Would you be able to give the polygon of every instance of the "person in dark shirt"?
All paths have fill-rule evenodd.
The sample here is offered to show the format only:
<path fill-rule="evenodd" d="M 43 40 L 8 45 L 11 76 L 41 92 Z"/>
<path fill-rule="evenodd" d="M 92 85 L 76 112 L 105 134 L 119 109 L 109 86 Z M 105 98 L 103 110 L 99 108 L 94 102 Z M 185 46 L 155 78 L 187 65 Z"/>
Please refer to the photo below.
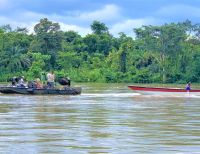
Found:
<path fill-rule="evenodd" d="M 186 86 L 186 88 L 185 86 L 186 91 L 190 91 L 191 89 L 191 83 L 189 82 Z"/>

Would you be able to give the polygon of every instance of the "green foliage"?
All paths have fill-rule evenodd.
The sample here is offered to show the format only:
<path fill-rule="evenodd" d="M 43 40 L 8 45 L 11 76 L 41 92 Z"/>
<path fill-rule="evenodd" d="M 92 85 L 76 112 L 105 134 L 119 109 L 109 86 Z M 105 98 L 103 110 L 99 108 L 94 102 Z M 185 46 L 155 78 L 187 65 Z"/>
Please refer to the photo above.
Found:
<path fill-rule="evenodd" d="M 100 35 L 104 33 L 108 33 L 108 29 L 105 24 L 98 21 L 93 21 L 92 26 L 91 24 L 91 28 L 94 34 Z"/>
<path fill-rule="evenodd" d="M 125 33 L 120 32 L 118 37 L 114 37 L 110 34 L 107 26 L 103 23 L 99 21 L 94 21 L 91 25 L 92 33 L 83 37 L 74 31 L 61 31 L 59 24 L 44 18 L 39 21 L 34 27 L 35 34 L 28 34 L 26 28 L 18 28 L 13 31 L 9 25 L 0 26 L 0 81 L 5 81 L 9 77 L 23 74 L 29 79 L 40 77 L 40 73 L 44 71 L 54 70 L 57 76 L 70 77 L 72 81 L 85 82 L 118 82 L 159 83 L 163 82 L 168 83 L 200 82 L 200 24 L 193 24 L 189 21 L 178 23 L 171 23 L 158 26 L 144 26 L 134 29 L 137 38 L 128 37 Z"/>
<path fill-rule="evenodd" d="M 42 71 L 44 70 L 45 66 L 45 61 L 48 61 L 50 59 L 50 55 L 43 55 L 40 53 L 29 53 L 29 54 L 31 57 L 33 61 L 32 60 L 32 64 L 31 66 L 27 72 L 27 79 L 30 79 L 39 78 Z"/>
<path fill-rule="evenodd" d="M 35 25 L 34 30 L 36 34 L 36 36 L 31 48 L 32 51 L 37 51 L 42 53 L 43 54 L 47 55 L 51 55 L 50 64 L 47 66 L 48 68 L 49 69 L 56 66 L 57 53 L 60 49 L 61 51 L 62 34 L 60 30 L 60 26 L 58 23 L 54 23 L 50 21 L 46 18 L 42 19 L 41 19 L 39 23 Z"/>
<path fill-rule="evenodd" d="M 186 32 L 181 25 L 172 23 L 170 24 L 166 24 L 162 26 L 144 26 L 141 28 L 135 29 L 135 30 L 137 37 L 137 38 L 141 39 L 145 42 L 145 46 L 147 50 L 152 51 L 158 52 L 160 54 L 157 58 L 157 60 L 161 68 L 162 68 L 163 82 L 166 82 L 166 75 L 168 70 L 167 69 L 168 64 L 165 62 L 170 58 L 177 57 L 177 55 L 181 54 L 181 51 L 182 43 L 186 38 Z M 176 59 L 177 58 L 173 59 L 176 60 Z"/>

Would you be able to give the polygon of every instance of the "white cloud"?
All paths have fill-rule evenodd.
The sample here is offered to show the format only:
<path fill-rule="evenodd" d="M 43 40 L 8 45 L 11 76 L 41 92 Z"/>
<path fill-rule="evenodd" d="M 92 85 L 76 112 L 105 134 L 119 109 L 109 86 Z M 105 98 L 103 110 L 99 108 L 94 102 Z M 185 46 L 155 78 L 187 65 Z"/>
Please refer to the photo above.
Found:
<path fill-rule="evenodd" d="M 10 24 L 13 29 L 15 29 L 17 27 L 26 27 L 29 31 L 29 33 L 33 33 L 34 31 L 34 26 L 38 23 L 40 19 L 44 18 L 48 18 L 50 21 L 57 22 L 60 24 L 61 28 L 61 30 L 66 31 L 72 30 L 77 32 L 81 35 L 84 36 L 91 32 L 90 27 L 87 28 L 73 24 L 69 24 L 62 22 L 61 22 L 63 17 L 55 15 L 53 15 L 45 16 L 44 14 L 40 14 L 32 12 L 21 12 L 23 13 L 16 14 L 16 16 L 20 16 L 20 19 L 18 20 L 14 17 L 15 18 L 10 18 L 2 16 L 0 16 L 0 25 Z M 59 20 L 60 18 L 61 20 Z"/>
<path fill-rule="evenodd" d="M 36 23 L 37 22 L 28 21 L 30 22 L 19 22 L 15 20 L 8 18 L 0 16 L 0 26 L 3 25 L 7 24 L 12 25 L 10 26 L 14 29 L 18 27 L 24 27 L 28 29 L 31 34 L 33 32 L 33 28 Z"/>
<path fill-rule="evenodd" d="M 47 15 L 43 14 L 29 11 L 24 11 L 23 10 L 19 11 L 16 15 L 15 18 L 17 18 L 17 16 L 20 16 L 20 19 L 17 20 L 24 21 L 32 21 L 30 20 L 35 21 L 36 21 L 40 19 L 45 17 Z"/>
<path fill-rule="evenodd" d="M 117 23 L 112 26 L 110 30 L 111 34 L 114 34 L 116 36 L 119 32 L 123 32 L 129 36 L 135 37 L 134 36 L 133 28 L 134 30 L 134 28 L 138 28 L 144 25 L 148 25 L 156 23 L 154 22 L 156 21 L 152 18 L 145 18 L 143 19 L 130 19 Z"/>
<path fill-rule="evenodd" d="M 0 25 L 10 24 L 12 28 L 21 27 L 25 27 L 29 29 L 31 31 L 33 31 L 33 28 L 35 24 L 39 22 L 40 19 L 45 17 L 45 15 L 43 14 L 41 14 L 33 12 L 23 10 L 20 10 L 13 12 L 12 16 L 0 16 Z"/>
<path fill-rule="evenodd" d="M 79 18 L 82 20 L 92 21 L 95 20 L 105 21 L 110 20 L 108 21 L 113 20 L 119 19 L 121 15 L 120 14 L 120 10 L 118 6 L 113 4 L 108 4 L 110 5 L 105 5 L 102 9 L 94 11 L 95 12 L 85 12 L 81 14 L 80 14 Z"/>
<path fill-rule="evenodd" d="M 81 35 L 84 36 L 91 32 L 90 26 L 89 26 L 92 22 L 93 20 L 97 20 L 108 23 L 115 23 L 115 24 L 111 26 L 109 30 L 111 34 L 112 34 L 117 37 L 119 32 L 123 32 L 130 36 L 134 37 L 133 28 L 137 28 L 142 26 L 143 25 L 154 24 L 155 22 L 154 18 L 133 19 L 121 20 L 125 18 L 120 13 L 120 9 L 117 5 L 109 4 L 110 5 L 106 5 L 101 9 L 96 10 L 92 12 L 85 12 L 77 14 L 71 13 L 72 14 L 67 13 L 63 15 L 53 14 L 45 14 L 23 10 L 17 10 L 9 17 L 0 16 L 0 25 L 6 24 L 10 24 L 13 28 L 20 27 L 24 27 L 28 28 L 29 32 L 32 33 L 34 25 L 38 23 L 40 19 L 44 18 L 48 18 L 50 21 L 57 22 L 61 25 L 61 30 L 65 31 L 72 30 L 77 32 Z M 0 0 L 1 3 L 5 0 Z"/>
<path fill-rule="evenodd" d="M 92 32 L 91 31 L 89 26 L 94 20 L 98 20 L 103 22 L 108 21 L 108 22 L 112 21 L 112 23 L 115 19 L 115 23 L 121 16 L 119 12 L 119 7 L 115 5 L 111 4 L 107 5 L 106 5 L 101 9 L 96 10 L 92 12 L 80 12 L 75 14 L 72 12 L 71 14 L 67 13 L 63 15 L 59 15 L 54 13 L 52 14 L 44 14 L 25 10 L 21 10 L 23 9 L 13 11 L 13 12 L 12 16 L 8 17 L 4 16 L 0 16 L 0 25 L 9 24 L 14 28 L 19 27 L 27 27 L 31 33 L 32 31 L 33 33 L 33 28 L 35 24 L 39 22 L 39 20 L 43 18 L 47 18 L 53 22 L 57 22 L 61 25 L 61 29 L 65 31 L 69 30 L 73 30 L 84 36 L 85 35 Z M 0 4 L 3 4 L 3 1 L 6 5 L 6 0 L 0 0 Z"/>
<path fill-rule="evenodd" d="M 91 33 L 91 32 L 90 28 L 81 27 L 81 26 L 67 24 L 63 23 L 59 23 L 61 27 L 62 30 L 65 31 L 74 30 L 72 31 L 79 32 L 77 33 L 83 36 L 87 35 L 87 34 Z"/>

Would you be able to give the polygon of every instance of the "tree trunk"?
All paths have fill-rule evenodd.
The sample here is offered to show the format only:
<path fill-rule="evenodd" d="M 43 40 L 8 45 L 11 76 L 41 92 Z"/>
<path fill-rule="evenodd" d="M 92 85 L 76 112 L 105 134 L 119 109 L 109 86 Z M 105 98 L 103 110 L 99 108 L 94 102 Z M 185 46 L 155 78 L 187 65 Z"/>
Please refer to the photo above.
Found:
<path fill-rule="evenodd" d="M 127 56 L 125 51 L 122 51 L 121 58 L 121 72 L 125 73 L 126 71 L 126 56 Z"/>
<path fill-rule="evenodd" d="M 162 63 L 162 82 L 165 83 L 166 83 L 166 76 L 165 63 L 165 55 L 163 54 L 161 55 Z"/>

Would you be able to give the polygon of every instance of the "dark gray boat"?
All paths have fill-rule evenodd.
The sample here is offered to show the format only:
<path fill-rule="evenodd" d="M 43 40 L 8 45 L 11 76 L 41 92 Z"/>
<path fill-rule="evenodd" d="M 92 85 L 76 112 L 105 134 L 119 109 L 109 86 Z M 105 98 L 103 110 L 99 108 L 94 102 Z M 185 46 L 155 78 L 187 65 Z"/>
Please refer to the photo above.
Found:
<path fill-rule="evenodd" d="M 41 89 L 32 88 L 22 87 L 17 87 L 7 86 L 4 86 L 0 87 L 0 92 L 6 94 L 22 94 L 39 95 L 76 95 L 81 94 L 81 87 L 66 87 L 63 89 L 47 89 L 49 88 Z"/>

